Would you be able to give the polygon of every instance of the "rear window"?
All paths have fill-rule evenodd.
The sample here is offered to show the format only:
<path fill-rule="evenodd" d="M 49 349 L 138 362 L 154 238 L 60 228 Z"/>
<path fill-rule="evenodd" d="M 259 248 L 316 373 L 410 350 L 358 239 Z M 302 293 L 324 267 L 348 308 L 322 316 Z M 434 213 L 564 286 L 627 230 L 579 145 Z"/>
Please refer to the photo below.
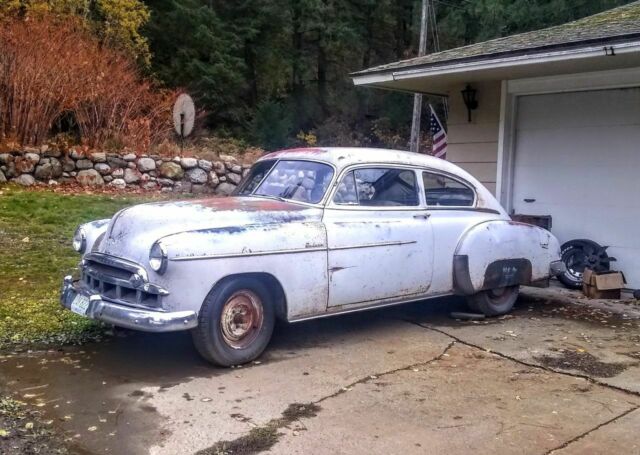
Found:
<path fill-rule="evenodd" d="M 369 206 L 417 206 L 419 203 L 415 172 L 413 170 L 389 168 L 368 168 L 358 169 L 347 173 L 339 185 L 333 201 L 338 204 Z"/>
<path fill-rule="evenodd" d="M 423 172 L 422 176 L 424 185 L 427 204 L 429 206 L 444 206 L 467 207 L 473 206 L 475 201 L 475 193 L 471 187 L 447 176 L 427 172 Z"/>

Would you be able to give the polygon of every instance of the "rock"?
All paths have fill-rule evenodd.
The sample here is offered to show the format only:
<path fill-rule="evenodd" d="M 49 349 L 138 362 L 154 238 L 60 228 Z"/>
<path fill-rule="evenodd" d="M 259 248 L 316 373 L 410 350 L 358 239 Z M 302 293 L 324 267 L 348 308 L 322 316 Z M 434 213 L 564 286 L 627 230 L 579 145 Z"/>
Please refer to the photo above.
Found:
<path fill-rule="evenodd" d="M 184 175 L 184 171 L 180 165 L 176 163 L 172 162 L 165 162 L 160 166 L 159 171 L 160 176 L 163 177 L 176 180 L 182 179 L 183 175 Z"/>
<path fill-rule="evenodd" d="M 111 168 L 107 163 L 103 162 L 99 163 L 95 163 L 94 169 L 98 171 L 101 175 L 106 175 L 110 173 L 111 169 Z"/>
<path fill-rule="evenodd" d="M 205 185 L 199 184 L 193 184 L 191 189 L 191 193 L 196 194 L 202 194 L 207 192 L 207 188 Z"/>
<path fill-rule="evenodd" d="M 133 153 L 127 153 L 129 154 L 125 154 L 122 158 L 124 161 L 131 162 L 136 160 L 137 156 Z"/>
<path fill-rule="evenodd" d="M 154 178 L 156 178 L 158 175 L 156 171 L 149 171 L 148 174 L 149 175 Z"/>
<path fill-rule="evenodd" d="M 211 161 L 205 160 L 198 160 L 198 166 L 202 169 L 206 171 L 211 171 L 213 165 Z"/>
<path fill-rule="evenodd" d="M 215 171 L 218 175 L 224 175 L 226 172 L 226 167 L 224 163 L 219 161 L 217 161 L 213 163 L 213 167 Z"/>
<path fill-rule="evenodd" d="M 191 191 L 191 186 L 193 185 L 189 182 L 181 181 L 177 182 L 176 182 L 173 188 L 173 191 L 177 193 L 178 192 L 187 193 Z"/>
<path fill-rule="evenodd" d="M 83 186 L 99 186 L 104 185 L 104 181 L 101 175 L 94 169 L 85 169 L 87 170 L 82 170 L 77 173 L 76 179 L 79 184 Z"/>
<path fill-rule="evenodd" d="M 95 152 L 90 155 L 90 160 L 96 163 L 100 162 L 101 163 L 106 162 L 106 153 L 102 152 Z"/>
<path fill-rule="evenodd" d="M 158 183 L 163 187 L 170 187 L 174 185 L 174 181 L 170 179 L 166 178 L 160 178 L 159 180 L 158 178 Z"/>
<path fill-rule="evenodd" d="M 181 162 L 181 158 L 180 156 L 176 156 L 171 160 L 174 162 L 179 164 Z"/>
<path fill-rule="evenodd" d="M 33 176 L 29 174 L 23 174 L 12 180 L 16 183 L 23 186 L 31 186 L 35 184 L 36 182 Z"/>
<path fill-rule="evenodd" d="M 132 169 L 137 169 L 137 167 L 135 163 L 136 162 L 128 162 L 127 164 L 127 168 Z"/>
<path fill-rule="evenodd" d="M 7 180 L 3 172 L 0 169 L 0 184 L 8 182 L 7 181 Z"/>
<path fill-rule="evenodd" d="M 182 158 L 181 160 L 181 164 L 184 169 L 189 169 L 194 168 L 198 165 L 198 160 L 195 158 L 186 157 L 188 158 Z"/>
<path fill-rule="evenodd" d="M 171 187 L 162 187 L 161 190 L 162 193 L 168 193 L 173 192 L 173 188 Z"/>
<path fill-rule="evenodd" d="M 143 173 L 142 172 L 140 179 L 142 182 L 146 182 L 152 180 L 152 178 L 149 174 Z"/>
<path fill-rule="evenodd" d="M 12 162 L 6 165 L 4 170 L 3 171 L 8 179 L 13 177 L 17 177 L 18 173 L 16 171 L 15 164 L 16 163 Z"/>
<path fill-rule="evenodd" d="M 209 172 L 209 179 L 210 185 L 214 187 L 218 185 L 220 182 L 220 181 L 216 173 L 212 171 L 213 172 Z"/>
<path fill-rule="evenodd" d="M 219 155 L 219 158 L 223 161 L 227 162 L 231 162 L 236 163 L 237 161 L 237 160 L 234 156 L 221 154 L 223 155 Z"/>
<path fill-rule="evenodd" d="M 227 180 L 236 185 L 239 183 L 240 183 L 241 179 L 242 179 L 240 175 L 234 173 L 231 173 L 227 174 Z"/>
<path fill-rule="evenodd" d="M 144 183 L 142 186 L 143 189 L 148 190 L 157 190 L 158 188 L 158 187 L 157 183 L 153 181 L 151 181 Z"/>
<path fill-rule="evenodd" d="M 227 180 L 227 179 L 226 175 L 220 175 L 219 177 L 219 181 L 222 182 L 226 182 Z"/>
<path fill-rule="evenodd" d="M 6 165 L 14 161 L 14 156 L 8 153 L 3 153 L 1 154 L 0 155 L 0 165 Z"/>
<path fill-rule="evenodd" d="M 144 157 L 139 159 L 137 164 L 138 168 L 141 172 L 147 172 L 152 171 L 156 169 L 156 164 L 154 160 L 150 158 L 146 157 Z"/>
<path fill-rule="evenodd" d="M 242 172 L 242 166 L 235 164 L 236 165 L 232 165 L 230 170 L 234 173 L 239 174 L 243 173 Z"/>
<path fill-rule="evenodd" d="M 55 180 L 52 179 L 48 181 L 48 185 L 51 186 L 58 186 L 59 184 L 59 182 Z"/>
<path fill-rule="evenodd" d="M 76 161 L 76 168 L 79 170 L 93 169 L 93 162 L 87 159 L 80 159 Z"/>
<path fill-rule="evenodd" d="M 35 178 L 39 180 L 48 180 L 57 178 L 61 176 L 63 172 L 63 168 L 60 162 L 55 158 L 50 158 L 45 162 L 37 166 L 34 173 Z"/>
<path fill-rule="evenodd" d="M 124 181 L 128 184 L 136 183 L 140 181 L 141 177 L 141 176 L 140 172 L 134 169 L 132 169 L 128 168 L 124 170 Z"/>
<path fill-rule="evenodd" d="M 243 178 L 247 176 L 249 174 L 250 170 L 251 169 L 243 169 L 242 176 Z"/>
<path fill-rule="evenodd" d="M 77 160 L 82 158 L 83 156 L 83 154 L 74 149 L 72 149 L 69 151 L 69 155 L 72 159 Z"/>
<path fill-rule="evenodd" d="M 76 171 L 73 171 L 69 173 L 70 175 L 70 176 L 74 177 L 78 174 L 77 173 Z"/>
<path fill-rule="evenodd" d="M 108 185 L 115 187 L 119 189 L 123 189 L 126 188 L 126 183 L 123 179 L 117 178 L 110 182 L 110 184 Z"/>
<path fill-rule="evenodd" d="M 110 175 L 105 175 L 104 177 L 103 175 L 103 180 L 107 183 L 111 182 L 113 179 L 114 178 Z"/>
<path fill-rule="evenodd" d="M 116 168 L 118 169 L 113 169 L 112 174 L 111 172 L 112 177 L 117 179 L 119 178 L 123 178 L 124 176 L 125 170 L 121 168 Z"/>
<path fill-rule="evenodd" d="M 236 186 L 232 184 L 224 182 L 218 185 L 216 189 L 216 193 L 220 194 L 229 195 L 235 190 Z"/>
<path fill-rule="evenodd" d="M 107 162 L 111 168 L 115 169 L 118 168 L 123 168 L 127 167 L 127 161 L 119 157 L 108 157 Z"/>
<path fill-rule="evenodd" d="M 47 157 L 60 158 L 63 154 L 61 150 L 57 148 L 49 148 L 48 146 L 44 145 L 43 145 L 40 150 L 43 155 L 43 156 Z"/>
<path fill-rule="evenodd" d="M 163 161 L 161 159 L 157 159 L 155 160 L 156 166 L 156 168 L 158 168 L 162 165 Z"/>
<path fill-rule="evenodd" d="M 192 183 L 201 184 L 203 184 L 207 182 L 207 177 L 208 179 L 207 173 L 203 169 L 197 168 L 193 168 L 186 172 L 187 176 Z"/>
<path fill-rule="evenodd" d="M 16 172 L 20 174 L 24 174 L 33 172 L 36 166 L 40 160 L 40 155 L 33 153 L 26 153 L 25 155 L 19 156 L 15 159 L 15 166 Z"/>
<path fill-rule="evenodd" d="M 66 158 L 62 160 L 63 172 L 70 172 L 75 170 L 76 169 L 76 165 L 74 160 L 69 158 Z"/>

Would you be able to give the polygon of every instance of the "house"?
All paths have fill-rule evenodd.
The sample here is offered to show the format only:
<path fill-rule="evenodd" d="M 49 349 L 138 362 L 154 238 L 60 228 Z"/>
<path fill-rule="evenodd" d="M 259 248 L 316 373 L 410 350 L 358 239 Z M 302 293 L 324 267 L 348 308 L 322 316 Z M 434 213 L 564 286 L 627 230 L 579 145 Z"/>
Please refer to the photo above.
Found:
<path fill-rule="evenodd" d="M 640 288 L 640 209 L 640 2 L 634 2 L 581 20 L 549 28 L 496 39 L 371 68 L 352 74 L 355 85 L 447 96 L 449 108 L 448 126 L 449 146 L 446 158 L 472 173 L 496 195 L 510 214 L 551 215 L 552 230 L 562 242 L 574 239 L 589 239 L 609 247 L 608 253 L 618 259 L 612 267 L 624 271 L 630 288 Z M 465 96 L 474 96 L 478 107 L 469 110 L 461 93 L 468 87 Z"/>

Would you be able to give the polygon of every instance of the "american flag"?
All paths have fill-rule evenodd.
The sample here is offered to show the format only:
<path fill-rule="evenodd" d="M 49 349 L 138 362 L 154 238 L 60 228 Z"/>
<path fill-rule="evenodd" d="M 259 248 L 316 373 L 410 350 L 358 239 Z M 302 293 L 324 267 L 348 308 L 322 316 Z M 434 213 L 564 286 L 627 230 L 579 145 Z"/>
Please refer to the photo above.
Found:
<path fill-rule="evenodd" d="M 431 105 L 429 105 L 431 114 L 430 117 L 430 130 L 432 137 L 432 148 L 431 155 L 439 158 L 446 159 L 447 143 L 448 143 L 447 134 L 443 126 Z"/>

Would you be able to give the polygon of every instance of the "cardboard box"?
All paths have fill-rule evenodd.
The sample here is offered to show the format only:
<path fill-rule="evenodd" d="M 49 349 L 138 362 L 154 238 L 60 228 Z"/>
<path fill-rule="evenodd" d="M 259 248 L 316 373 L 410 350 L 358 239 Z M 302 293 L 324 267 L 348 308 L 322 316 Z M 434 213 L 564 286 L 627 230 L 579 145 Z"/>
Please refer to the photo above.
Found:
<path fill-rule="evenodd" d="M 618 271 L 595 272 L 587 268 L 583 275 L 583 291 L 584 295 L 590 298 L 605 299 L 620 299 L 621 295 L 621 290 L 626 286 L 626 281 L 623 273 Z"/>

